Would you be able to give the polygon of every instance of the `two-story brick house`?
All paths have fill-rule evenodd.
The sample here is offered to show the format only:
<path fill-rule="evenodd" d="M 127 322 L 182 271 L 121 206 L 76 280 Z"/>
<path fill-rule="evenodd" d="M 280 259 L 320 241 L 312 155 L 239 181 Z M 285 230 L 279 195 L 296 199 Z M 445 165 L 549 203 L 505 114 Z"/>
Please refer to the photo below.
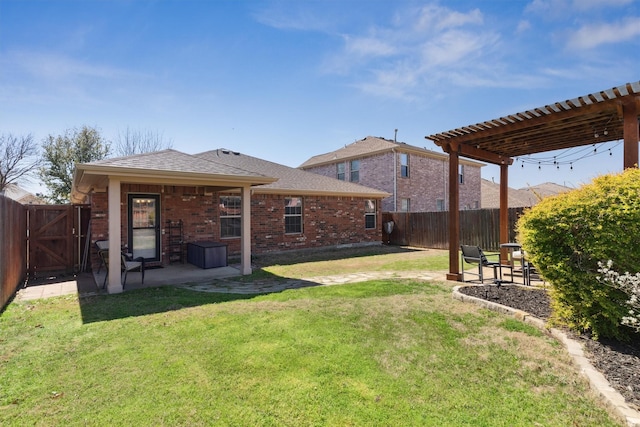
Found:
<path fill-rule="evenodd" d="M 382 211 L 407 211 L 411 212 L 448 210 L 448 155 L 419 147 L 378 137 L 369 136 L 330 153 L 313 156 L 298 168 L 317 174 L 357 183 L 392 194 L 382 201 Z M 459 178 L 460 182 L 460 209 L 479 209 L 481 197 L 481 168 L 483 163 L 460 158 Z"/>

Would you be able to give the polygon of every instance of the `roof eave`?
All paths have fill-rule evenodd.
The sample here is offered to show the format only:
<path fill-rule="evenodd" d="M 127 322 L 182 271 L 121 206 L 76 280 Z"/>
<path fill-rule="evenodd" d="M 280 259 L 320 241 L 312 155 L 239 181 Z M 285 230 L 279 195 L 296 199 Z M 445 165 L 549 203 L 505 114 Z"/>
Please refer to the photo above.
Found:
<path fill-rule="evenodd" d="M 448 161 L 449 156 L 445 154 L 439 153 L 426 149 L 409 145 L 398 145 L 395 147 L 385 148 L 355 155 L 342 157 L 299 166 L 298 169 L 304 170 L 334 164 L 340 162 L 344 162 L 356 159 L 360 159 L 389 152 L 400 151 L 421 155 L 439 160 L 443 160 Z M 467 164 L 481 167 L 487 165 L 482 162 L 470 159 L 466 160 L 460 160 L 463 161 Z"/>
<path fill-rule="evenodd" d="M 271 188 L 259 187 L 252 188 L 252 192 L 255 194 L 267 194 L 294 195 L 317 196 L 346 197 L 373 198 L 378 198 L 382 199 L 391 196 L 392 194 L 384 192 L 343 192 L 316 190 L 308 190 Z"/>
<path fill-rule="evenodd" d="M 74 203 L 80 203 L 85 200 L 87 195 L 97 187 L 102 188 L 111 179 L 116 179 L 122 182 L 165 185 L 192 186 L 211 186 L 223 188 L 237 188 L 247 186 L 266 185 L 277 181 L 279 179 L 260 175 L 235 175 L 174 171 L 157 170 L 89 164 L 77 164 L 74 173 L 71 198 Z"/>
<path fill-rule="evenodd" d="M 269 177 L 257 174 L 253 175 L 236 175 L 194 172 L 161 170 L 155 169 L 146 169 L 126 167 L 85 164 L 78 164 L 76 170 L 82 170 L 82 176 L 91 175 L 100 175 L 112 177 L 118 177 L 128 179 L 132 178 L 147 179 L 162 179 L 167 178 L 172 180 L 187 181 L 228 181 L 239 182 L 244 184 L 249 183 L 253 185 L 260 185 L 272 183 L 278 180 L 277 178 Z"/>

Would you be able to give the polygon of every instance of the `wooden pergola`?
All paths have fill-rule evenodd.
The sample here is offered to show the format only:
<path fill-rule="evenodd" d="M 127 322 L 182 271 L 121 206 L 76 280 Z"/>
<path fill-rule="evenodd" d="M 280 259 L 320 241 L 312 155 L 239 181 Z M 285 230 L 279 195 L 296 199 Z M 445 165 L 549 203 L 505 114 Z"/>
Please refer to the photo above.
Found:
<path fill-rule="evenodd" d="M 484 122 L 424 137 L 441 147 L 449 156 L 449 272 L 447 279 L 461 281 L 458 253 L 459 247 L 459 182 L 458 177 L 459 157 L 465 157 L 493 164 L 500 165 L 500 243 L 506 243 L 508 238 L 508 168 L 513 162 L 513 157 L 620 140 L 624 141 L 623 168 L 638 167 L 638 143 L 640 139 L 639 117 L 640 113 L 640 81 L 583 96 Z"/>

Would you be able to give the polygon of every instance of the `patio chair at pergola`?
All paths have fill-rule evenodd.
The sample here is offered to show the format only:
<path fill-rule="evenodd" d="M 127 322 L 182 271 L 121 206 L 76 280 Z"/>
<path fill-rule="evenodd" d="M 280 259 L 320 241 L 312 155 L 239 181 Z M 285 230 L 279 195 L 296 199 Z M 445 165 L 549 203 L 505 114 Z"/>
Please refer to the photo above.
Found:
<path fill-rule="evenodd" d="M 459 238 L 459 192 L 458 169 L 460 156 L 500 165 L 500 243 L 508 243 L 508 166 L 512 164 L 514 157 L 620 140 L 624 140 L 623 168 L 638 167 L 638 143 L 640 139 L 639 115 L 640 111 L 640 81 L 591 94 L 480 123 L 424 137 L 441 147 L 449 156 L 449 272 L 447 279 L 461 281 L 461 276 L 458 258 Z M 594 130 L 598 132 L 599 137 L 594 141 Z"/>

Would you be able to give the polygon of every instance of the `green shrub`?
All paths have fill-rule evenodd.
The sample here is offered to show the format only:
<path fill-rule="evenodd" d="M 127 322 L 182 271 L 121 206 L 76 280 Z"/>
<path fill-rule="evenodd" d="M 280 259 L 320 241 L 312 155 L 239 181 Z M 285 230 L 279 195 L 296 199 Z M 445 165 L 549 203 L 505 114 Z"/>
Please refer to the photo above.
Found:
<path fill-rule="evenodd" d="M 612 261 L 617 271 L 634 273 L 640 271 L 640 169 L 629 169 L 621 174 L 599 176 L 591 183 L 573 191 L 545 199 L 525 213 L 518 222 L 518 230 L 523 248 L 529 254 L 529 259 L 552 285 L 551 299 L 556 318 L 562 319 L 570 326 L 583 331 L 590 331 L 596 336 L 627 339 L 633 330 L 621 325 L 622 318 L 629 313 L 625 302 L 630 298 L 625 293 L 598 280 L 598 262 Z"/>

